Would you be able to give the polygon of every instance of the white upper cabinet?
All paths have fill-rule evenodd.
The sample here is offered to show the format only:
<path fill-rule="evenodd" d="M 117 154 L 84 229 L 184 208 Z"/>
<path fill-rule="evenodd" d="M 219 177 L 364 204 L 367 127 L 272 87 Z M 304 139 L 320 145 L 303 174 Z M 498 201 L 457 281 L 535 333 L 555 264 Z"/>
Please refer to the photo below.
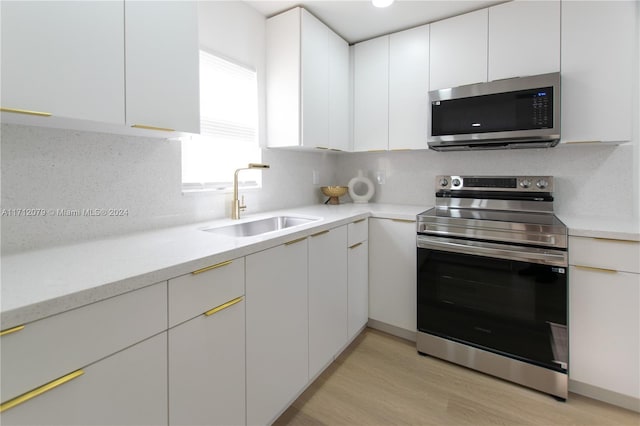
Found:
<path fill-rule="evenodd" d="M 329 108 L 329 43 L 328 30 L 325 25 L 305 10 L 300 9 L 303 31 L 301 31 L 302 59 L 301 64 L 302 80 L 301 107 L 302 119 L 302 140 L 304 145 L 316 147 L 327 147 L 329 128 L 328 124 Z"/>
<path fill-rule="evenodd" d="M 42 124 L 59 117 L 124 124 L 124 28 L 123 1 L 95 2 L 62 2 L 2 1 L 1 6 L 1 107 L 48 113 L 53 117 L 32 117 L 34 124 Z M 3 115 L 3 121 L 12 121 L 20 116 L 8 113 Z"/>
<path fill-rule="evenodd" d="M 436 22 L 431 24 L 430 43 L 430 90 L 446 88 L 487 81 L 487 54 L 488 32 L 488 9 L 484 9 Z"/>
<path fill-rule="evenodd" d="M 295 8 L 267 20 L 267 147 L 292 147 L 346 149 L 349 141 L 348 124 L 348 97 L 349 57 L 348 44 L 319 20 L 302 8 Z"/>
<path fill-rule="evenodd" d="M 388 146 L 390 150 L 399 149 L 427 149 L 427 132 L 429 77 L 429 26 L 426 25 L 389 35 L 389 137 Z"/>
<path fill-rule="evenodd" d="M 562 87 L 562 123 L 561 134 L 563 142 L 587 142 L 592 141 L 615 142 L 630 141 L 632 134 L 633 88 L 637 86 L 637 70 L 634 78 L 634 57 L 638 54 L 634 47 L 638 37 L 636 32 L 638 3 L 633 1 L 564 1 L 562 5 L 562 56 L 561 61 Z"/>
<path fill-rule="evenodd" d="M 360 43 L 355 45 L 354 56 L 354 151 L 375 151 L 388 149 L 389 120 L 389 36 L 383 36 Z"/>
<path fill-rule="evenodd" d="M 199 95 L 199 53 L 197 3 L 190 1 L 125 1 L 126 25 L 126 123 L 130 126 L 147 126 L 193 133 L 200 133 Z"/>
<path fill-rule="evenodd" d="M 560 71 L 560 0 L 552 1 L 513 1 L 489 8 L 488 45 L 488 81 L 519 76 L 535 75 Z"/>
<path fill-rule="evenodd" d="M 329 139 L 328 144 L 330 149 L 346 151 L 349 150 L 350 137 L 349 136 L 349 95 L 350 91 L 349 78 L 350 57 L 349 56 L 349 47 L 347 42 L 339 36 L 331 31 L 328 31 L 329 35 Z"/>

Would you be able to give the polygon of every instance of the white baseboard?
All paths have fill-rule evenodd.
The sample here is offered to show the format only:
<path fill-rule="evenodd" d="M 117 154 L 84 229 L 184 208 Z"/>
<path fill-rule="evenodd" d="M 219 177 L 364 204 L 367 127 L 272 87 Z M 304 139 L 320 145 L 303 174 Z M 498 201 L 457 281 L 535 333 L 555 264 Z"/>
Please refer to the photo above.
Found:
<path fill-rule="evenodd" d="M 609 390 L 585 383 L 570 379 L 569 380 L 569 391 L 578 394 L 594 399 L 614 405 L 637 412 L 640 412 L 640 398 L 636 398 L 628 395 L 622 394 Z"/>
<path fill-rule="evenodd" d="M 414 342 L 416 341 L 416 336 L 417 332 L 408 330 L 376 320 L 369 318 L 367 325 L 368 327 L 379 330 L 398 337 Z"/>

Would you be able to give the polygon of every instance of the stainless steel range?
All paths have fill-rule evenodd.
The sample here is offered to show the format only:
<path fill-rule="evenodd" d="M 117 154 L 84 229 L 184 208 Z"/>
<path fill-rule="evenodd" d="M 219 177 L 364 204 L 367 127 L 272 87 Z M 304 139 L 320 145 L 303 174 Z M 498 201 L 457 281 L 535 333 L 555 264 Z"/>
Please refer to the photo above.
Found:
<path fill-rule="evenodd" d="M 436 207 L 417 215 L 417 351 L 440 358 L 542 391 L 566 400 L 568 390 L 567 281 L 567 228 L 553 213 L 553 177 L 547 176 L 437 176 L 436 181 Z"/>

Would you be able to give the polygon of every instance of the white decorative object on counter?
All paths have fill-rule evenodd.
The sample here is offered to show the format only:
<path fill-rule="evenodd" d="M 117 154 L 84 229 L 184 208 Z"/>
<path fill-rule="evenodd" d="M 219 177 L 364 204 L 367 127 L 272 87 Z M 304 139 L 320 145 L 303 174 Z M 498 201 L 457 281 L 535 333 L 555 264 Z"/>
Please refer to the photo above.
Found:
<path fill-rule="evenodd" d="M 352 199 L 354 203 L 368 203 L 375 193 L 375 189 L 372 181 L 363 175 L 362 170 L 358 170 L 358 176 L 353 178 L 349 181 L 348 186 L 349 194 Z M 366 186 L 366 192 L 362 193 L 361 187 Z"/>

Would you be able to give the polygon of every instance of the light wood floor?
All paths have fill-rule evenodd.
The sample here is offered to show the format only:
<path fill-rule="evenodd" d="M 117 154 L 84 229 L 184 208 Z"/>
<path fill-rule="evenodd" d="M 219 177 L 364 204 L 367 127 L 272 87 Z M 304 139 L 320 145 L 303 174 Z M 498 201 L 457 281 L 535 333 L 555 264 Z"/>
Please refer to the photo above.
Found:
<path fill-rule="evenodd" d="M 414 343 L 371 329 L 366 329 L 354 342 L 293 404 L 274 424 L 281 425 L 514 425 L 640 425 L 640 414 L 629 411 L 571 393 L 566 404 L 547 395 L 430 357 L 423 357 L 417 354 Z"/>

